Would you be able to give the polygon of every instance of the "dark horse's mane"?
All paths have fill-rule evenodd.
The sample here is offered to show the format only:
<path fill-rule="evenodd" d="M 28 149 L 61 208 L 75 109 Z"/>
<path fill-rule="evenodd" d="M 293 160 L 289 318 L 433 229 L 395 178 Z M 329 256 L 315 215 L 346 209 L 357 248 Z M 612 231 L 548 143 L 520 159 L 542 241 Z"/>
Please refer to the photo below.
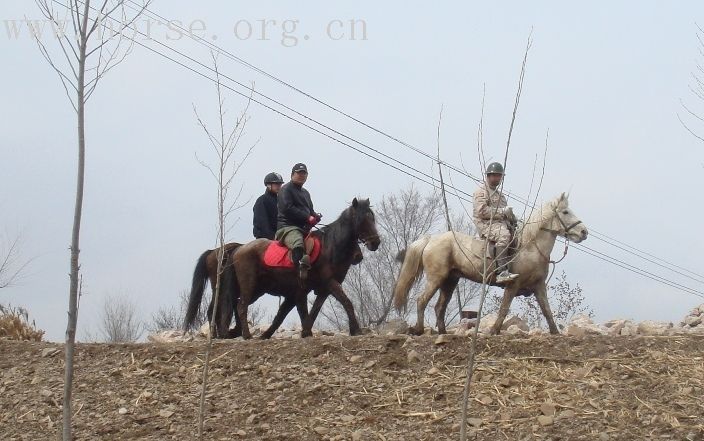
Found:
<path fill-rule="evenodd" d="M 369 201 L 361 200 L 357 203 L 357 207 L 351 206 L 345 209 L 335 221 L 312 233 L 313 236 L 317 236 L 321 239 L 323 252 L 330 260 L 332 264 L 338 264 L 347 260 L 354 251 L 357 237 L 356 224 L 356 218 L 365 211 L 369 209 Z"/>

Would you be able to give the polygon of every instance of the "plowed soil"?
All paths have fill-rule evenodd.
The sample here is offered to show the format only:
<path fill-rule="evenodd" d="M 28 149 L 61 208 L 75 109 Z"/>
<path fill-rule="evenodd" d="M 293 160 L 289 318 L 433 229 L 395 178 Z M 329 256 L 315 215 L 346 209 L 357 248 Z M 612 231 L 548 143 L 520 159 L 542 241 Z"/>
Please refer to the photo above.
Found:
<path fill-rule="evenodd" d="M 306 339 L 227 341 L 214 343 L 206 404 L 205 440 L 434 440 L 459 439 L 462 397 L 470 340 L 466 337 L 449 337 L 445 343 L 436 341 L 437 336 L 365 336 L 359 337 L 325 336 Z M 475 375 L 469 398 L 469 439 L 502 440 L 642 440 L 651 439 L 704 440 L 704 338 L 695 336 L 633 337 L 500 336 L 480 338 Z M 77 345 L 73 410 L 75 440 L 197 440 L 197 419 L 202 377 L 204 342 L 171 344 Z M 0 341 L 0 440 L 56 440 L 60 431 L 63 384 L 63 347 L 58 344 Z"/>

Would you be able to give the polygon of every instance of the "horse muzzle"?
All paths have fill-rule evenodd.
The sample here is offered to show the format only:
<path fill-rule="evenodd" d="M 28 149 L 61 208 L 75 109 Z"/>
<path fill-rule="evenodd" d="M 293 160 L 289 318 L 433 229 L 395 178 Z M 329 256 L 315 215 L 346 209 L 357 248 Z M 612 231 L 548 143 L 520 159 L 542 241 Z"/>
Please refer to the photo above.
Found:
<path fill-rule="evenodd" d="M 588 235 L 588 230 L 585 228 L 583 228 L 578 231 L 572 231 L 568 233 L 569 240 L 575 243 L 579 243 L 587 239 Z"/>
<path fill-rule="evenodd" d="M 375 251 L 379 248 L 381 241 L 381 240 L 377 234 L 373 236 L 367 238 L 361 239 L 362 242 L 369 251 Z"/>

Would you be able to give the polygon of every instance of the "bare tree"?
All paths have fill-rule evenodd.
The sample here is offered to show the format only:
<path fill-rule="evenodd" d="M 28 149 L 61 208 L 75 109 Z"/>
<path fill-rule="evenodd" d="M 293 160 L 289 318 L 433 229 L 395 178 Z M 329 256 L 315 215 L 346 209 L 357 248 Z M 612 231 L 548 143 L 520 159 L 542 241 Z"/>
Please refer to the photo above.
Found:
<path fill-rule="evenodd" d="M 386 321 L 392 310 L 392 290 L 401 266 L 395 260 L 398 253 L 418 238 L 437 229 L 444 215 L 438 196 L 434 193 L 423 195 L 413 186 L 396 194 L 391 194 L 384 197 L 378 207 L 375 207 L 376 221 L 381 239 L 381 246 L 373 253 L 365 253 L 364 259 L 359 265 L 351 267 L 344 283 L 345 289 L 354 305 L 360 324 L 365 327 L 377 326 Z M 336 303 L 328 303 L 321 312 L 326 321 L 337 329 L 348 328 L 346 314 L 341 314 L 340 305 Z M 417 288 L 411 296 L 417 294 Z"/>
<path fill-rule="evenodd" d="M 181 329 L 183 324 L 183 317 L 185 316 L 190 294 L 188 290 L 182 290 L 179 296 L 179 300 L 177 305 L 170 305 L 162 307 L 152 314 L 151 319 L 146 328 L 150 332 L 156 332 Z M 206 323 L 208 323 L 207 311 L 209 304 L 209 299 L 204 295 L 194 321 L 194 328 L 199 329 Z M 256 326 L 262 323 L 266 317 L 266 310 L 259 305 L 255 304 L 250 307 L 248 320 L 252 326 Z"/>
<path fill-rule="evenodd" d="M 177 305 L 171 305 L 162 307 L 152 314 L 151 320 L 147 327 L 150 332 L 155 332 L 180 329 L 182 325 L 183 318 L 185 315 L 189 299 L 189 290 L 182 290 L 179 295 Z M 207 316 L 207 311 L 209 300 L 204 295 L 194 322 L 194 327 L 199 328 L 208 321 Z"/>
<path fill-rule="evenodd" d="M 19 234 L 13 237 L 7 234 L 0 238 L 0 289 L 9 287 L 19 282 L 26 273 L 26 271 L 32 259 L 23 259 L 20 252 L 22 242 Z"/>
<path fill-rule="evenodd" d="M 135 14 L 128 14 L 124 0 L 101 0 L 96 7 L 91 5 L 91 0 L 66 0 L 66 5 L 50 0 L 35 0 L 40 11 L 58 31 L 56 41 L 60 48 L 57 56 L 52 54 L 42 41 L 40 32 L 35 31 L 34 36 L 41 54 L 57 74 L 77 117 L 78 160 L 72 234 L 70 250 L 70 279 L 68 321 L 66 330 L 65 375 L 63 406 L 62 439 L 66 441 L 72 439 L 71 422 L 72 417 L 71 398 L 72 391 L 74 347 L 78 313 L 80 232 L 83 202 L 85 163 L 85 105 L 106 73 L 124 60 L 133 44 L 123 45 L 125 41 L 134 42 L 124 36 L 123 31 L 131 26 L 149 4 L 147 0 L 141 8 L 132 9 Z M 113 16 L 120 16 L 120 25 L 106 33 L 105 19 L 112 20 Z M 69 15 L 74 35 L 63 32 Z M 61 6 L 62 14 L 53 7 L 57 3 Z"/>
<path fill-rule="evenodd" d="M 137 304 L 127 296 L 122 295 L 120 296 L 109 296 L 104 299 L 100 324 L 100 333 L 106 343 L 125 343 L 137 341 L 142 335 L 144 331 L 144 325 L 137 312 Z"/>
<path fill-rule="evenodd" d="M 552 307 L 553 315 L 557 323 L 563 326 L 576 314 L 586 314 L 592 318 L 594 314 L 592 309 L 585 303 L 585 298 L 582 293 L 582 289 L 578 283 L 573 286 L 569 283 L 564 269 L 561 274 L 556 279 L 554 283 L 548 287 L 548 298 Z M 522 297 L 519 306 L 517 315 L 527 322 L 530 327 L 543 327 L 546 323 L 542 313 L 536 301 L 530 297 L 528 298 Z"/>
<path fill-rule="evenodd" d="M 198 113 L 195 104 L 193 108 L 198 124 L 203 130 L 215 154 L 215 160 L 213 165 L 200 159 L 199 163 L 208 170 L 216 183 L 217 191 L 217 232 L 218 256 L 216 281 L 213 297 L 214 308 L 212 312 L 211 328 L 208 334 L 203 372 L 202 388 L 199 407 L 198 430 L 199 438 L 203 440 L 203 428 L 205 400 L 207 388 L 210 355 L 217 314 L 218 299 L 220 294 L 220 286 L 223 269 L 225 238 L 229 214 L 241 207 L 239 203 L 242 186 L 234 197 L 230 197 L 230 192 L 236 176 L 256 145 L 258 141 L 250 145 L 238 159 L 236 153 L 240 152 L 240 141 L 245 134 L 245 130 L 249 119 L 248 113 L 251 102 L 251 94 L 242 112 L 234 119 L 234 123 L 231 128 L 227 128 L 228 122 L 227 113 L 218 62 L 215 54 L 211 52 L 216 80 L 217 104 L 218 117 L 216 129 L 211 131 Z M 255 93 L 253 84 L 250 92 Z"/>
<path fill-rule="evenodd" d="M 688 105 L 684 100 L 680 99 L 680 102 L 683 112 L 678 112 L 677 116 L 683 126 L 688 132 L 699 140 L 704 142 L 704 134 L 702 133 L 704 124 L 704 111 L 697 109 L 692 105 Z M 690 75 L 691 81 L 688 87 L 694 99 L 701 106 L 704 102 L 704 68 L 701 61 L 697 61 L 695 69 Z M 704 58 L 704 30 L 697 24 L 697 30 L 696 34 L 697 42 L 697 49 L 701 58 Z"/>
<path fill-rule="evenodd" d="M 469 406 L 469 397 L 475 366 L 475 360 L 477 351 L 478 331 L 489 289 L 488 282 L 488 272 L 486 259 L 484 259 L 484 266 L 482 272 L 483 278 L 481 286 L 481 292 L 477 314 L 477 320 L 471 340 L 461 407 L 460 440 L 466 441 L 467 437 L 467 421 Z M 524 79 L 528 54 L 532 44 L 532 29 L 526 45 L 519 77 L 518 86 L 515 98 L 511 121 L 509 127 L 504 154 L 503 166 L 506 167 L 510 149 L 512 135 L 522 93 Z M 477 147 L 480 165 L 482 169 L 482 174 L 486 170 L 485 165 L 483 146 L 483 134 L 484 100 L 482 100 L 482 107 L 481 118 L 479 123 Z M 502 180 L 499 189 L 500 196 L 504 194 L 504 181 Z M 494 211 L 489 219 L 489 227 L 494 221 Z M 489 245 L 489 241 L 486 241 L 485 256 Z"/>
<path fill-rule="evenodd" d="M 449 304 L 446 313 L 446 323 L 449 325 L 459 321 L 461 311 L 466 309 L 472 304 L 479 299 L 482 287 L 480 284 L 464 278 L 460 278 L 455 293 L 455 300 Z M 476 232 L 473 224 L 466 215 L 465 212 L 452 216 L 451 224 L 454 231 L 458 231 L 472 235 Z"/>

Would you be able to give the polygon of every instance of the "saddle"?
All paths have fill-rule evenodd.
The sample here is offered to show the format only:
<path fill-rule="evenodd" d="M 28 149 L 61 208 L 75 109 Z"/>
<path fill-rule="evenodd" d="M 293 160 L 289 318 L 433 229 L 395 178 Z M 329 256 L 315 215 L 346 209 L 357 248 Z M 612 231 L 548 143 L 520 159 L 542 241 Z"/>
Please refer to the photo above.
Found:
<path fill-rule="evenodd" d="M 490 259 L 494 259 L 496 255 L 495 245 L 495 241 L 490 241 L 488 248 L 485 245 L 487 238 L 484 234 L 477 233 L 476 237 L 481 241 L 475 241 L 475 244 L 480 244 L 481 248 L 474 246 L 472 247 L 472 251 L 477 257 Z M 508 247 L 508 250 L 511 256 L 515 255 L 519 247 L 517 231 L 518 231 L 518 225 L 514 224 L 508 224 L 508 228 L 511 235 L 511 240 Z"/>
<path fill-rule="evenodd" d="M 263 264 L 268 267 L 283 268 L 295 268 L 290 256 L 292 252 L 283 244 L 278 241 L 271 241 L 271 242 L 265 251 L 263 258 Z M 321 250 L 321 242 L 319 238 L 314 236 L 310 236 L 305 239 L 304 245 L 307 253 L 310 258 L 311 265 L 316 261 L 320 254 Z"/>

